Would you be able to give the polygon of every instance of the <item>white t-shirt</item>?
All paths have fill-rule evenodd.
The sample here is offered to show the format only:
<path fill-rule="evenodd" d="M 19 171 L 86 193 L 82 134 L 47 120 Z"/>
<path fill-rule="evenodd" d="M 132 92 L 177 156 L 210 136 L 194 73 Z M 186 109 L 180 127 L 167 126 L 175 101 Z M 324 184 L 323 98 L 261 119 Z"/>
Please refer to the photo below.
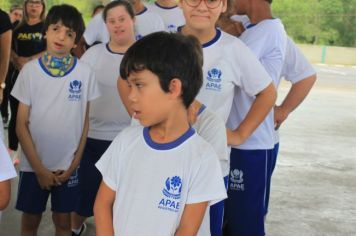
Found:
<path fill-rule="evenodd" d="M 182 214 L 186 204 L 192 204 L 208 201 L 211 205 L 227 197 L 221 172 L 216 154 L 208 143 L 195 133 L 194 129 L 190 129 L 178 139 L 170 143 L 162 144 L 155 143 L 150 137 L 148 133 L 149 128 L 143 128 L 139 126 L 131 126 L 122 131 L 97 163 L 97 167 L 103 175 L 103 180 L 112 190 L 116 191 L 116 197 L 113 208 L 114 235 L 123 235 L 127 236 L 146 235 L 164 236 L 173 235 L 179 225 Z"/>
<path fill-rule="evenodd" d="M 293 84 L 294 84 L 308 77 L 316 74 L 316 71 L 297 46 L 290 37 L 287 37 L 286 57 L 285 58 L 282 70 L 281 77 L 283 77 L 288 81 L 289 81 Z"/>
<path fill-rule="evenodd" d="M 16 171 L 10 157 L 4 144 L 2 138 L 0 141 L 0 182 L 8 180 L 16 177 L 17 175 Z M 0 222 L 1 220 L 2 213 L 0 210 Z"/>
<path fill-rule="evenodd" d="M 178 6 L 172 7 L 164 7 L 160 5 L 156 2 L 153 3 L 148 5 L 148 8 L 159 15 L 160 15 L 163 21 L 165 26 L 165 30 L 168 32 L 177 32 L 177 28 L 184 25 L 185 23 L 185 19 L 182 10 Z"/>
<path fill-rule="evenodd" d="M 287 42 L 286 55 L 283 66 L 281 76 L 286 80 L 294 84 L 306 78 L 316 74 L 315 70 L 296 45 L 290 37 L 287 37 Z M 279 133 L 277 129 L 274 136 L 275 144 L 279 142 Z"/>
<path fill-rule="evenodd" d="M 217 33 L 214 39 L 203 45 L 203 54 L 204 58 L 203 73 L 203 85 L 196 99 L 204 104 L 215 113 L 226 123 L 231 109 L 235 91 L 241 89 L 251 96 L 254 96 L 267 87 L 271 83 L 271 79 L 258 61 L 253 53 L 246 46 L 243 42 L 235 37 L 217 29 Z"/>
<path fill-rule="evenodd" d="M 146 7 L 142 12 L 138 13 L 135 17 L 136 21 L 135 22 L 135 31 L 136 39 L 139 39 L 151 33 L 164 30 L 164 25 L 163 21 L 159 15 L 153 12 Z M 104 43 L 109 42 L 110 36 L 103 18 L 102 12 L 92 18 L 84 32 L 83 36 L 87 44 L 90 45 L 97 41 Z"/>
<path fill-rule="evenodd" d="M 117 81 L 120 75 L 120 64 L 124 54 L 113 53 L 110 49 L 107 44 L 98 44 L 88 49 L 81 58 L 81 60 L 89 65 L 94 71 L 96 79 L 101 96 L 90 103 L 90 114 L 89 112 L 90 123 L 88 137 L 96 139 L 112 141 L 122 129 L 130 125 L 131 118 L 127 112 L 119 96 L 117 88 Z"/>
<path fill-rule="evenodd" d="M 74 154 L 78 147 L 82 134 L 87 106 L 88 102 L 98 97 L 99 93 L 93 72 L 87 64 L 75 59 L 75 64 L 71 70 L 63 77 L 54 77 L 49 74 L 42 63 L 41 59 L 36 59 L 26 64 L 21 71 L 11 94 L 21 102 L 30 106 L 29 123 L 29 130 L 37 151 L 39 158 L 44 166 L 51 171 L 62 170 L 68 169 L 74 157 Z M 33 171 L 23 151 L 21 156 L 20 171 Z"/>
<path fill-rule="evenodd" d="M 196 122 L 193 126 L 197 133 L 212 146 L 218 156 L 221 168 L 222 174 L 223 176 L 227 176 L 229 173 L 230 164 L 229 163 L 229 149 L 227 145 L 227 141 L 225 124 L 223 120 L 218 116 L 203 105 L 198 115 Z"/>
<path fill-rule="evenodd" d="M 261 63 L 272 79 L 277 88 L 279 81 L 285 56 L 287 37 L 280 19 L 268 19 L 262 21 L 255 25 L 248 25 L 245 30 L 239 38 L 249 47 Z M 274 145 L 274 120 L 273 111 L 272 109 L 264 120 L 247 140 L 241 145 L 233 147 L 236 148 L 249 150 L 264 149 L 272 149 Z M 237 91 L 237 92 L 234 98 L 234 104 L 229 117 L 228 126 L 234 130 L 241 122 L 247 114 L 246 109 L 256 99 L 243 91 Z"/>

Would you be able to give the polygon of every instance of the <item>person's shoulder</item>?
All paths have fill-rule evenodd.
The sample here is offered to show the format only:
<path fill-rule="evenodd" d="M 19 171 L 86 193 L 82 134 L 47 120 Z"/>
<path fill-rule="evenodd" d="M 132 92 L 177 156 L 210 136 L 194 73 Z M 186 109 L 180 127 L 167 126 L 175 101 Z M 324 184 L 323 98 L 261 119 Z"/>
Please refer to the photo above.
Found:
<path fill-rule="evenodd" d="M 98 54 L 106 51 L 106 45 L 108 44 L 104 43 L 98 43 L 100 44 L 96 44 L 92 46 L 88 49 L 87 49 L 83 55 L 84 59 L 87 55 L 94 55 L 94 56 Z"/>
<path fill-rule="evenodd" d="M 161 16 L 150 7 L 146 7 L 146 8 L 147 9 L 140 14 L 136 16 L 139 16 L 146 19 L 157 20 L 162 20 Z"/>
<path fill-rule="evenodd" d="M 244 42 L 240 39 L 234 36 L 223 31 L 222 30 L 221 43 L 221 44 L 224 49 L 226 53 L 225 55 L 228 56 L 232 56 L 237 59 L 242 58 L 241 55 L 244 55 L 247 50 L 249 54 L 250 50 Z"/>
<path fill-rule="evenodd" d="M 186 148 L 188 148 L 192 151 L 192 155 L 191 157 L 195 160 L 202 161 L 206 156 L 210 156 L 215 153 L 215 152 L 210 144 L 201 136 L 196 132 L 191 138 L 187 140 L 187 144 L 188 144 Z"/>

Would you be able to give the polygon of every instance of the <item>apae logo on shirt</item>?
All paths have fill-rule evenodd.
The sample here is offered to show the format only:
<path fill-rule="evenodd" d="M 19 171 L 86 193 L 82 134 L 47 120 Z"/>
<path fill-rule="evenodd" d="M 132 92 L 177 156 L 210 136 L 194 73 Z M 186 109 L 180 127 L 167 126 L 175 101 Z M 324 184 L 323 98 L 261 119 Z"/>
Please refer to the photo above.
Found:
<path fill-rule="evenodd" d="M 160 201 L 158 205 L 158 208 L 165 210 L 176 212 L 178 212 L 180 208 L 180 202 L 182 187 L 182 181 L 180 177 L 178 176 L 174 176 L 172 177 L 167 179 L 165 183 L 165 187 L 162 191 L 162 192 L 164 196 Z"/>
<path fill-rule="evenodd" d="M 81 98 L 81 92 L 82 82 L 78 80 L 74 80 L 70 82 L 69 89 L 69 98 L 68 96 L 69 101 L 79 101 Z"/>
<path fill-rule="evenodd" d="M 243 176 L 243 171 L 241 170 L 235 169 L 230 171 L 230 189 L 233 190 L 240 191 L 244 191 L 244 186 L 243 181 L 244 183 Z"/>
<path fill-rule="evenodd" d="M 169 24 L 167 27 L 168 32 L 172 33 L 176 33 L 177 31 L 177 26 L 173 24 Z"/>
<path fill-rule="evenodd" d="M 221 75 L 222 77 L 222 72 L 220 69 L 214 68 L 208 71 L 207 79 L 208 81 L 206 84 L 206 89 L 211 90 L 217 91 L 221 91 L 222 85 L 221 81 L 222 83 Z"/>

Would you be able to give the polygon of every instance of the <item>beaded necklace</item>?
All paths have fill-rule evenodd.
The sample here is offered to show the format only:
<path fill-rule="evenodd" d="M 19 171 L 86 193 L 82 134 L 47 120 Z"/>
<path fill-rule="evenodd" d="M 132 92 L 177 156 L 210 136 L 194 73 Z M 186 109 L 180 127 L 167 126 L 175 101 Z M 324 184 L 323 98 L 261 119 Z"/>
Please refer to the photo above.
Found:
<path fill-rule="evenodd" d="M 59 58 L 51 55 L 47 52 L 45 52 L 42 58 L 44 64 L 52 76 L 59 77 L 64 76 L 68 71 L 71 67 L 71 64 L 73 57 L 70 53 L 66 56 L 62 58 Z"/>

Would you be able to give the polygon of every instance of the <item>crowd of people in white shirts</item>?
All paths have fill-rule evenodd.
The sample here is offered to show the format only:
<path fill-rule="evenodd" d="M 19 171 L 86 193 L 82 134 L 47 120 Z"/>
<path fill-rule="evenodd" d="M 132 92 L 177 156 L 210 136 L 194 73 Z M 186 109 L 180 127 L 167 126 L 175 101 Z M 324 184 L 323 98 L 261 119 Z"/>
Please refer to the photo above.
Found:
<path fill-rule="evenodd" d="M 182 208 L 173 220 L 166 215 L 151 209 L 146 201 L 157 194 L 152 190 L 165 188 L 167 196 L 173 193 L 166 190 L 180 184 L 174 173 L 164 173 L 168 178 L 166 183 L 152 181 L 144 173 L 145 168 L 152 169 L 157 168 L 157 175 L 163 175 L 159 169 L 167 169 L 172 164 L 138 159 L 132 163 L 125 159 L 114 159 L 118 155 L 127 155 L 131 152 L 143 156 L 158 155 L 145 148 L 145 141 L 154 146 L 154 142 L 144 133 L 144 139 L 136 140 L 141 131 L 140 114 L 130 106 L 130 95 L 134 86 L 121 78 L 120 64 L 129 48 L 151 33 L 162 31 L 188 36 L 195 36 L 201 45 L 203 61 L 202 67 L 203 81 L 201 88 L 188 110 L 192 128 L 211 146 L 206 150 L 213 151 L 221 173 L 216 174 L 216 166 L 199 173 L 198 166 L 191 167 L 193 161 L 182 164 L 173 164 L 197 172 L 196 179 L 189 177 L 192 182 L 192 197 L 205 193 L 201 188 L 206 188 L 206 196 L 197 202 L 210 202 L 195 234 L 205 236 L 265 235 L 264 221 L 267 215 L 272 174 L 276 164 L 279 146 L 278 129 L 291 112 L 306 98 L 316 79 L 316 73 L 312 66 L 287 34 L 280 19 L 274 18 L 271 9 L 272 0 L 242 0 L 238 1 L 216 0 L 212 1 L 202 0 L 158 0 L 152 3 L 147 3 L 140 0 L 130 0 L 131 7 L 120 1 L 113 1 L 91 19 L 73 51 L 81 59 L 72 59 L 80 69 L 65 71 L 65 76 L 94 77 L 86 82 L 70 83 L 74 101 L 77 91 L 86 88 L 88 92 L 79 109 L 73 113 L 66 103 L 53 106 L 53 101 L 41 102 L 42 107 L 32 112 L 31 132 L 37 149 L 41 150 L 41 155 L 50 156 L 63 147 L 68 147 L 51 160 L 41 160 L 47 168 L 53 171 L 67 169 L 73 159 L 68 152 L 77 152 L 78 142 L 84 143 L 79 167 L 70 173 L 67 180 L 77 187 L 76 198 L 71 207 L 70 228 L 73 235 L 81 235 L 86 229 L 85 219 L 92 216 L 103 206 L 94 200 L 105 202 L 103 183 L 112 190 L 123 191 L 130 197 L 132 185 L 147 184 L 142 193 L 148 196 L 138 196 L 133 193 L 138 199 L 121 198 L 118 192 L 113 208 L 114 225 L 112 232 L 118 235 L 178 235 L 182 213 Z M 21 70 L 16 84 L 11 94 L 20 101 L 19 112 L 26 105 L 32 104 L 36 91 L 27 91 L 26 87 L 43 86 L 41 79 L 33 82 L 42 85 L 30 85 L 24 80 L 34 76 L 31 69 L 43 57 L 42 53 Z M 5 145 L 1 144 L 0 181 L 8 181 L 15 176 Z M 53 132 L 63 133 L 63 137 L 55 142 L 42 136 L 44 132 L 37 127 L 52 126 L 54 122 L 63 118 L 72 124 L 66 127 L 51 128 Z M 24 147 L 19 167 L 21 179 L 24 172 L 36 172 L 28 158 L 28 148 Z M 281 78 L 291 82 L 292 86 L 281 104 L 275 104 Z M 130 171 L 138 171 L 135 177 L 116 176 L 114 166 L 123 166 Z M 16 208 L 25 213 L 40 215 L 44 210 L 24 210 L 26 203 L 17 203 Z M 187 190 L 178 193 L 187 196 L 184 204 L 195 203 Z M 180 156 L 199 151 L 192 148 L 173 154 Z M 88 132 L 83 140 L 86 112 L 88 116 Z M 100 219 L 95 221 L 99 232 L 103 233 Z M 42 118 L 49 114 L 47 110 L 51 105 L 53 110 L 47 118 L 48 124 Z M 55 90 L 54 85 L 47 84 L 48 94 Z M 38 67 L 37 73 L 42 74 L 46 69 L 43 65 Z M 68 159 L 58 165 L 57 160 L 67 155 Z M 171 205 L 168 211 L 176 211 L 176 206 Z M 202 174 L 209 175 L 210 185 Z M 79 124 L 75 116 L 83 116 Z M 185 139 L 189 139 L 191 131 L 187 131 Z M 156 52 L 147 45 L 147 52 Z M 25 0 L 25 8 L 32 0 Z M 84 105 L 90 101 L 90 110 Z M 168 147 L 157 146 L 158 151 Z M 167 208 L 167 201 L 160 208 Z M 237 25 L 239 30 L 230 30 Z M 65 134 L 72 132 L 71 138 Z M 69 142 L 74 145 L 68 149 Z M 19 137 L 22 146 L 23 137 Z"/>

